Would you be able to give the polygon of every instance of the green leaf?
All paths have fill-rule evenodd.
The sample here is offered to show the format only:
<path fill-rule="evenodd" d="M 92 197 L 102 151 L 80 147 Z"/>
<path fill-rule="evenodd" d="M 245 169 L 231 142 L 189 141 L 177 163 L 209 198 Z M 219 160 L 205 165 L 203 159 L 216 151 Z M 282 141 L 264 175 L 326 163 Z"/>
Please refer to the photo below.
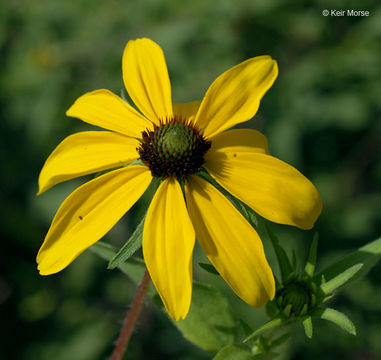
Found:
<path fill-rule="evenodd" d="M 132 162 L 127 164 L 126 166 L 142 165 L 146 165 L 141 161 L 143 160 L 137 159 L 133 161 Z"/>
<path fill-rule="evenodd" d="M 242 319 L 238 319 L 240 325 L 243 330 L 244 336 L 245 334 L 245 337 L 249 336 L 253 331 L 253 330 L 250 325 L 249 325 Z"/>
<path fill-rule="evenodd" d="M 328 281 L 334 278 L 352 266 L 358 264 L 362 263 L 363 265 L 360 271 L 357 272 L 355 276 L 352 277 L 351 281 L 358 279 L 366 275 L 369 271 L 377 262 L 381 256 L 381 238 L 380 238 L 362 247 L 361 248 L 345 257 L 341 260 L 322 271 L 315 276 L 315 280 L 319 285 L 323 275 L 326 281 Z"/>
<path fill-rule="evenodd" d="M 283 312 L 283 314 L 287 316 L 288 317 L 289 317 L 292 309 L 292 304 L 287 304 L 285 308 L 284 308 L 282 312 Z"/>
<path fill-rule="evenodd" d="M 205 270 L 206 271 L 214 275 L 220 275 L 213 265 L 206 263 L 199 263 L 199 266 Z"/>
<path fill-rule="evenodd" d="M 303 325 L 307 338 L 311 339 L 313 334 L 313 331 L 312 320 L 310 316 L 309 316 L 303 320 Z"/>
<path fill-rule="evenodd" d="M 143 260 L 135 258 L 129 258 L 126 262 L 119 264 L 118 267 L 135 285 L 139 285 L 144 274 L 146 268 Z M 99 241 L 89 248 L 89 249 L 94 253 L 107 261 L 114 257 L 117 252 L 116 248 L 104 242 Z M 148 291 L 148 295 L 152 297 L 157 293 L 155 288 L 151 283 Z"/>
<path fill-rule="evenodd" d="M 122 88 L 121 91 L 121 98 L 130 105 L 129 101 L 128 100 L 125 92 Z"/>
<path fill-rule="evenodd" d="M 229 345 L 220 350 L 217 355 L 212 359 L 215 360 L 250 360 L 254 358 L 253 354 L 252 353 L 248 347 L 243 345 Z"/>
<path fill-rule="evenodd" d="M 291 273 L 293 273 L 293 270 L 288 257 L 285 251 L 281 245 L 278 239 L 267 224 L 266 223 L 266 228 L 275 251 L 276 255 L 279 265 L 281 274 L 282 282 L 285 282 L 288 278 Z"/>
<path fill-rule="evenodd" d="M 330 308 L 326 308 L 324 309 L 318 309 L 312 312 L 311 315 L 334 323 L 352 335 L 356 336 L 356 330 L 354 325 L 348 317 L 344 314 L 334 309 Z"/>
<path fill-rule="evenodd" d="M 144 229 L 145 215 L 127 242 L 123 246 L 110 261 L 108 265 L 108 269 L 113 269 L 118 266 L 132 256 L 142 245 L 143 227 Z"/>
<path fill-rule="evenodd" d="M 363 266 L 363 264 L 356 264 L 330 280 L 321 284 L 320 287 L 323 292 L 327 295 L 331 293 L 336 289 L 346 283 L 356 275 Z"/>
<path fill-rule="evenodd" d="M 312 243 L 310 249 L 310 253 L 304 270 L 307 275 L 311 277 L 313 276 L 315 269 L 317 254 L 318 237 L 318 233 L 316 232 L 314 235 Z"/>
<path fill-rule="evenodd" d="M 180 320 L 174 323 L 188 340 L 205 350 L 209 352 L 215 353 L 223 347 L 234 343 L 236 334 L 236 325 L 229 304 L 219 291 L 210 285 L 197 282 L 193 282 L 193 286 L 192 301 L 189 312 L 185 320 Z"/>
<path fill-rule="evenodd" d="M 226 195 L 233 204 L 246 219 L 250 224 L 250 225 L 256 229 L 257 229 L 258 225 L 258 222 L 256 213 L 248 206 L 247 205 L 236 198 L 229 194 L 230 195 Z"/>
<path fill-rule="evenodd" d="M 255 331 L 252 334 L 245 338 L 243 342 L 246 342 L 251 340 L 256 337 L 262 333 L 275 327 L 277 327 L 285 323 L 288 319 L 285 315 L 281 313 L 277 316 L 271 320 L 266 323 Z"/>

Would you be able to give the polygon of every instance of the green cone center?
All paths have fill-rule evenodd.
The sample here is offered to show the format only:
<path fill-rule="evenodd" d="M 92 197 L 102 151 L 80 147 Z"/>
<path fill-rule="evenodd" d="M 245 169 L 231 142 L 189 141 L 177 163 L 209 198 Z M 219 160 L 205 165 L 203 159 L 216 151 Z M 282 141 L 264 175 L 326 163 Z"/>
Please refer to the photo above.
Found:
<path fill-rule="evenodd" d="M 140 146 L 137 150 L 140 155 L 140 159 L 151 169 L 152 176 L 162 178 L 171 177 L 184 178 L 189 175 L 200 172 L 204 161 L 204 156 L 211 146 L 211 142 L 204 138 L 202 134 L 197 127 L 183 119 L 174 117 L 159 125 L 154 125 L 154 129 L 142 132 L 142 141 Z"/>
<path fill-rule="evenodd" d="M 178 123 L 171 125 L 167 125 L 167 127 L 163 129 L 163 132 L 159 141 L 161 143 L 162 149 L 167 155 L 171 155 L 176 156 L 179 154 L 183 154 L 192 149 L 192 133 L 188 126 Z"/>

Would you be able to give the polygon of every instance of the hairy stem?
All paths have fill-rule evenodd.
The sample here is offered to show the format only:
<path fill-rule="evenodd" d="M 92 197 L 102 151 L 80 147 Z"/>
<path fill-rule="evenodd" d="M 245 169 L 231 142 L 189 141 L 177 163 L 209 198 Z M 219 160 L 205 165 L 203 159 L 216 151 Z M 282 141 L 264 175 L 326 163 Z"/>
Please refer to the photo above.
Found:
<path fill-rule="evenodd" d="M 140 314 L 148 288 L 150 281 L 150 277 L 147 268 L 140 284 L 138 288 L 134 299 L 130 309 L 125 319 L 113 352 L 110 359 L 113 360 L 122 360 L 124 354 L 126 350 L 128 343 L 137 320 Z"/>

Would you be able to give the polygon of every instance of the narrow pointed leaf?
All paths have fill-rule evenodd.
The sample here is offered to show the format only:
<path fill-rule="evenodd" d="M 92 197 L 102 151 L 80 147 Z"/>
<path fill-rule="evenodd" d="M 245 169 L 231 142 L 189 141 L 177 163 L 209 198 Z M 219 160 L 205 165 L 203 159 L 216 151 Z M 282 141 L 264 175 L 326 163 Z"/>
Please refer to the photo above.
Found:
<path fill-rule="evenodd" d="M 292 304 L 288 304 L 283 310 L 283 314 L 287 316 L 288 317 L 289 317 L 292 309 Z"/>
<path fill-rule="evenodd" d="M 135 258 L 129 258 L 126 262 L 119 264 L 117 267 L 136 285 L 140 284 L 142 278 L 146 268 L 143 260 Z M 105 260 L 108 261 L 117 253 L 117 249 L 109 244 L 99 241 L 89 248 L 93 253 L 94 253 Z M 156 290 L 151 283 L 148 292 L 148 296 L 153 296 L 157 293 Z"/>
<path fill-rule="evenodd" d="M 323 303 L 325 303 L 331 300 L 334 296 L 332 293 L 331 295 L 329 295 L 325 297 L 324 298 L 322 302 Z"/>
<path fill-rule="evenodd" d="M 377 263 L 381 256 L 381 238 L 380 238 L 360 248 L 319 273 L 315 275 L 315 281 L 320 284 L 323 275 L 326 281 L 328 281 L 334 278 L 352 266 L 361 263 L 364 265 L 361 270 L 357 272 L 355 276 L 350 279 L 351 282 L 362 277 L 366 275 L 371 268 Z"/>
<path fill-rule="evenodd" d="M 284 314 L 280 314 L 274 318 L 266 323 L 255 331 L 252 334 L 245 338 L 243 342 L 246 342 L 256 337 L 262 333 L 275 327 L 277 327 L 285 323 L 288 319 Z"/>
<path fill-rule="evenodd" d="M 217 354 L 213 359 L 214 360 L 249 360 L 253 359 L 253 355 L 249 348 L 247 346 L 241 345 L 229 345 L 220 350 Z"/>
<path fill-rule="evenodd" d="M 245 335 L 246 336 L 248 336 L 253 333 L 253 330 L 250 325 L 247 324 L 243 319 L 239 319 L 238 321 L 242 328 Z"/>
<path fill-rule="evenodd" d="M 307 338 L 311 339 L 313 334 L 313 331 L 312 320 L 310 316 L 309 316 L 303 320 L 303 325 L 305 333 L 307 337 Z"/>
<path fill-rule="evenodd" d="M 252 226 L 253 226 L 256 230 L 258 226 L 258 222 L 256 213 L 248 206 L 239 200 L 235 198 L 229 194 L 227 197 L 246 219 L 250 224 Z"/>
<path fill-rule="evenodd" d="M 121 89 L 121 98 L 130 105 L 131 105 L 128 99 L 127 98 L 126 94 L 124 90 L 125 89 Z"/>
<path fill-rule="evenodd" d="M 330 308 L 327 308 L 323 309 L 318 309 L 314 311 L 311 315 L 334 323 L 352 335 L 356 336 L 356 330 L 354 325 L 350 319 L 344 314 L 334 309 Z"/>
<path fill-rule="evenodd" d="M 363 264 L 356 264 L 330 280 L 320 285 L 321 290 L 327 295 L 331 293 L 339 287 L 346 283 L 358 273 L 358 272 L 363 266 Z"/>
<path fill-rule="evenodd" d="M 309 257 L 306 264 L 305 268 L 305 272 L 308 276 L 312 277 L 314 273 L 315 269 L 317 253 L 318 237 L 318 233 L 316 232 L 313 238 L 312 244 L 311 245 Z"/>
<path fill-rule="evenodd" d="M 206 271 L 214 275 L 220 275 L 213 265 L 211 264 L 205 263 L 201 263 L 200 261 L 199 266 L 202 268 Z"/>
<path fill-rule="evenodd" d="M 110 261 L 108 265 L 108 269 L 113 269 L 118 266 L 124 262 L 134 254 L 142 245 L 142 237 L 145 219 L 145 215 L 129 239 Z"/>
<path fill-rule="evenodd" d="M 286 281 L 291 273 L 293 273 L 293 270 L 288 257 L 285 251 L 281 245 L 278 239 L 267 224 L 266 225 L 267 231 L 269 235 L 271 241 L 276 254 L 277 259 L 279 264 L 281 274 L 282 282 Z"/>
<path fill-rule="evenodd" d="M 311 293 L 311 305 L 312 307 L 316 305 L 317 300 L 317 296 L 313 293 L 312 295 Z"/>
<path fill-rule="evenodd" d="M 306 304 L 304 304 L 301 313 L 300 311 L 300 316 L 305 316 L 307 313 L 308 309 L 308 305 Z"/>

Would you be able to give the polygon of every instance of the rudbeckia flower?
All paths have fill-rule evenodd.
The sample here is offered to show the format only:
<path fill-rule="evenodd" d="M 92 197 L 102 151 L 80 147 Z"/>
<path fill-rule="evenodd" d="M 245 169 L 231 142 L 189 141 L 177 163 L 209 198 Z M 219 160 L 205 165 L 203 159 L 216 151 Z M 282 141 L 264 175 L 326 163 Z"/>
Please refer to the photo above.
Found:
<path fill-rule="evenodd" d="M 192 254 L 196 237 L 210 261 L 237 295 L 249 304 L 258 307 L 273 298 L 275 290 L 274 278 L 258 234 L 228 199 L 209 182 L 197 175 L 203 168 L 226 190 L 268 220 L 310 230 L 321 211 L 321 202 L 318 192 L 309 180 L 293 167 L 270 155 L 265 136 L 256 130 L 242 129 L 228 129 L 253 117 L 257 111 L 262 97 L 271 86 L 278 74 L 277 63 L 268 56 L 253 57 L 235 66 L 218 77 L 207 90 L 203 100 L 182 104 L 172 104 L 171 87 L 164 55 L 160 47 L 151 40 L 145 38 L 128 42 L 123 55 L 123 80 L 128 93 L 140 112 L 108 90 L 96 90 L 79 97 L 66 113 L 108 131 L 87 131 L 74 134 L 63 140 L 48 158 L 39 176 L 39 194 L 62 181 L 108 169 L 112 170 L 80 186 L 62 204 L 56 214 L 37 257 L 38 269 L 42 275 L 53 274 L 65 268 L 86 249 L 104 236 L 144 193 L 154 178 L 161 180 L 147 211 L 143 234 L 143 255 L 151 278 L 170 316 L 176 320 L 186 317 L 191 302 L 192 282 Z M 142 164 L 127 165 L 139 158 Z"/>

